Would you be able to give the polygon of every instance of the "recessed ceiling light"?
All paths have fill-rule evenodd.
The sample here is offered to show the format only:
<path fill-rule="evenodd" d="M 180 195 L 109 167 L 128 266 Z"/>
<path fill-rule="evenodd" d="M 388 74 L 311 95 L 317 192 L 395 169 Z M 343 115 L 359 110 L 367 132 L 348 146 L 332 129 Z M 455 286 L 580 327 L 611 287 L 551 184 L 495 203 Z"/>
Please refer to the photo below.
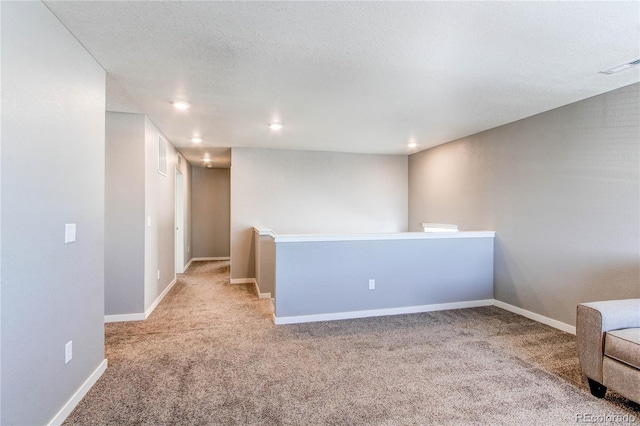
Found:
<path fill-rule="evenodd" d="M 411 148 L 415 148 L 417 147 L 417 143 L 413 140 L 412 140 L 408 143 L 408 147 Z"/>
<path fill-rule="evenodd" d="M 637 59 L 637 60 L 622 64 L 600 72 L 600 73 L 607 74 L 613 74 L 635 66 L 640 65 L 640 59 Z"/>
<path fill-rule="evenodd" d="M 270 123 L 268 126 L 271 130 L 278 131 L 282 129 L 283 127 L 282 123 L 274 122 L 275 123 Z"/>
<path fill-rule="evenodd" d="M 209 158 L 204 158 L 203 161 L 208 163 L 209 162 L 212 160 Z"/>
<path fill-rule="evenodd" d="M 189 108 L 190 106 L 190 104 L 186 102 L 182 101 L 176 101 L 172 102 L 173 107 L 180 110 L 185 110 Z"/>
<path fill-rule="evenodd" d="M 202 139 L 199 137 L 192 137 L 191 140 L 194 143 L 202 143 Z"/>

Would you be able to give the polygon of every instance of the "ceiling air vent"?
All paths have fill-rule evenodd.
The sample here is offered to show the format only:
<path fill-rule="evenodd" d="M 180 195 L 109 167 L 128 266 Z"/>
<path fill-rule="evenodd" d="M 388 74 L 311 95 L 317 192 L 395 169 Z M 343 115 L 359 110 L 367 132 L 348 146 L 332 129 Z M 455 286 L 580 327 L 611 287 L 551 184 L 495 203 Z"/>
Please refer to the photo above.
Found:
<path fill-rule="evenodd" d="M 602 71 L 600 71 L 600 73 L 607 74 L 613 74 L 632 67 L 635 66 L 640 65 L 640 59 L 638 59 L 633 61 L 613 67 L 609 69 Z"/>

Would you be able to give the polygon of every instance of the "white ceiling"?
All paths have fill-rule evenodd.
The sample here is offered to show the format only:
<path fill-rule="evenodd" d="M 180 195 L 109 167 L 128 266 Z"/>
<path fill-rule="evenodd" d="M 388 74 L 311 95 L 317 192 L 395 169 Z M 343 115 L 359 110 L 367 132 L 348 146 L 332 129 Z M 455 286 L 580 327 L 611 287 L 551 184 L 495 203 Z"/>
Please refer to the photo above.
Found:
<path fill-rule="evenodd" d="M 408 154 L 640 81 L 640 66 L 609 76 L 598 71 L 640 58 L 640 2 L 159 2 L 88 2 L 46 1 L 50 8 L 107 71 L 107 110 L 146 114 L 189 160 L 199 165 L 205 148 L 260 147 L 369 153 Z M 169 103 L 175 100 L 187 100 L 192 106 L 188 111 L 176 111 Z M 285 128 L 276 134 L 267 128 L 268 121 L 281 120 Z M 200 149 L 188 139 L 199 134 L 205 140 Z M 420 145 L 411 151 L 406 144 L 413 137 Z"/>

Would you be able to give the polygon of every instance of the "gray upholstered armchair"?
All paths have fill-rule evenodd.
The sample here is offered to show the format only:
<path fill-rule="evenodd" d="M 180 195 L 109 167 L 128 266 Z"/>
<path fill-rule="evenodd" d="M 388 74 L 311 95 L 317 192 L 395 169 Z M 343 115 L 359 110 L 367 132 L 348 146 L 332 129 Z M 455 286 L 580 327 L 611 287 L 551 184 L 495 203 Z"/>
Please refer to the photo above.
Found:
<path fill-rule="evenodd" d="M 640 299 L 626 299 L 578 304 L 577 311 L 576 331 L 579 357 L 582 372 L 587 376 L 591 392 L 595 397 L 603 398 L 608 388 L 635 402 L 640 404 Z"/>

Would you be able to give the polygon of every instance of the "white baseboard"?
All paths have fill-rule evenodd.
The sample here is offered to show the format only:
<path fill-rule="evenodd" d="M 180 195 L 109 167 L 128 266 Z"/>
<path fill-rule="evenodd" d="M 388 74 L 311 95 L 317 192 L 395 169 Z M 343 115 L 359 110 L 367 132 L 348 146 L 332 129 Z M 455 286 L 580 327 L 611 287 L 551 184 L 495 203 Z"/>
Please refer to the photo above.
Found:
<path fill-rule="evenodd" d="M 258 283 L 256 278 L 237 278 L 235 279 L 230 279 L 230 284 L 254 284 L 256 291 L 257 294 L 260 299 L 271 298 L 271 293 L 261 293 L 259 288 Z"/>
<path fill-rule="evenodd" d="M 262 299 L 271 299 L 271 293 L 261 293 L 260 290 L 257 280 L 254 280 L 255 284 L 256 293 L 257 293 L 259 298 Z"/>
<path fill-rule="evenodd" d="M 177 283 L 177 278 L 174 278 L 171 282 L 149 307 L 144 313 L 125 314 L 111 315 L 105 315 L 104 320 L 105 323 L 118 322 L 133 321 L 137 321 L 146 320 L 150 316 L 153 311 L 159 304 L 166 295 L 173 287 Z"/>
<path fill-rule="evenodd" d="M 498 300 L 493 299 L 493 305 L 500 308 L 517 314 L 552 327 L 571 334 L 576 335 L 576 328 L 570 325 L 553 319 L 515 306 Z"/>
<path fill-rule="evenodd" d="M 230 260 L 230 257 L 198 257 L 196 258 L 192 258 L 190 262 L 197 261 L 223 261 Z"/>
<path fill-rule="evenodd" d="M 108 365 L 108 362 L 105 358 L 100 364 L 81 386 L 52 419 L 48 424 L 50 426 L 56 426 L 61 425 L 77 405 L 88 392 L 106 370 Z"/>
<path fill-rule="evenodd" d="M 195 259 L 191 258 L 188 263 L 184 266 L 184 270 L 183 273 L 187 270 L 194 260 Z"/>
<path fill-rule="evenodd" d="M 418 313 L 445 310 L 469 308 L 475 307 L 492 306 L 494 301 L 490 298 L 485 300 L 481 300 L 458 302 L 393 308 L 332 313 L 283 317 L 278 317 L 274 314 L 273 318 L 276 325 L 338 320 L 360 318 L 383 316 Z"/>
<path fill-rule="evenodd" d="M 565 323 L 544 316 L 506 303 L 495 299 L 488 299 L 484 300 L 415 306 L 407 307 L 357 311 L 322 314 L 294 316 L 286 317 L 278 317 L 274 314 L 273 318 L 276 325 L 348 319 L 383 316 L 425 312 L 443 310 L 458 309 L 487 306 L 495 306 L 571 334 L 575 335 L 576 331 L 575 327 Z"/>
<path fill-rule="evenodd" d="M 140 321 L 146 319 L 145 313 L 135 313 L 133 314 L 127 314 L 109 315 L 105 315 L 104 320 L 105 323 L 117 322 L 136 321 Z"/>
<path fill-rule="evenodd" d="M 230 283 L 233 284 L 253 284 L 257 285 L 257 282 L 255 278 L 238 278 L 234 279 L 230 279 Z"/>
<path fill-rule="evenodd" d="M 191 258 L 189 262 L 185 265 L 184 270 L 185 271 L 187 270 L 190 265 L 194 262 L 201 261 L 225 261 L 230 260 L 230 257 L 199 257 L 197 258 Z"/>
<path fill-rule="evenodd" d="M 145 319 L 147 319 L 153 311 L 159 304 L 166 295 L 173 287 L 176 283 L 178 279 L 174 277 L 174 278 L 170 284 L 163 291 L 149 307 L 145 311 Z"/>

